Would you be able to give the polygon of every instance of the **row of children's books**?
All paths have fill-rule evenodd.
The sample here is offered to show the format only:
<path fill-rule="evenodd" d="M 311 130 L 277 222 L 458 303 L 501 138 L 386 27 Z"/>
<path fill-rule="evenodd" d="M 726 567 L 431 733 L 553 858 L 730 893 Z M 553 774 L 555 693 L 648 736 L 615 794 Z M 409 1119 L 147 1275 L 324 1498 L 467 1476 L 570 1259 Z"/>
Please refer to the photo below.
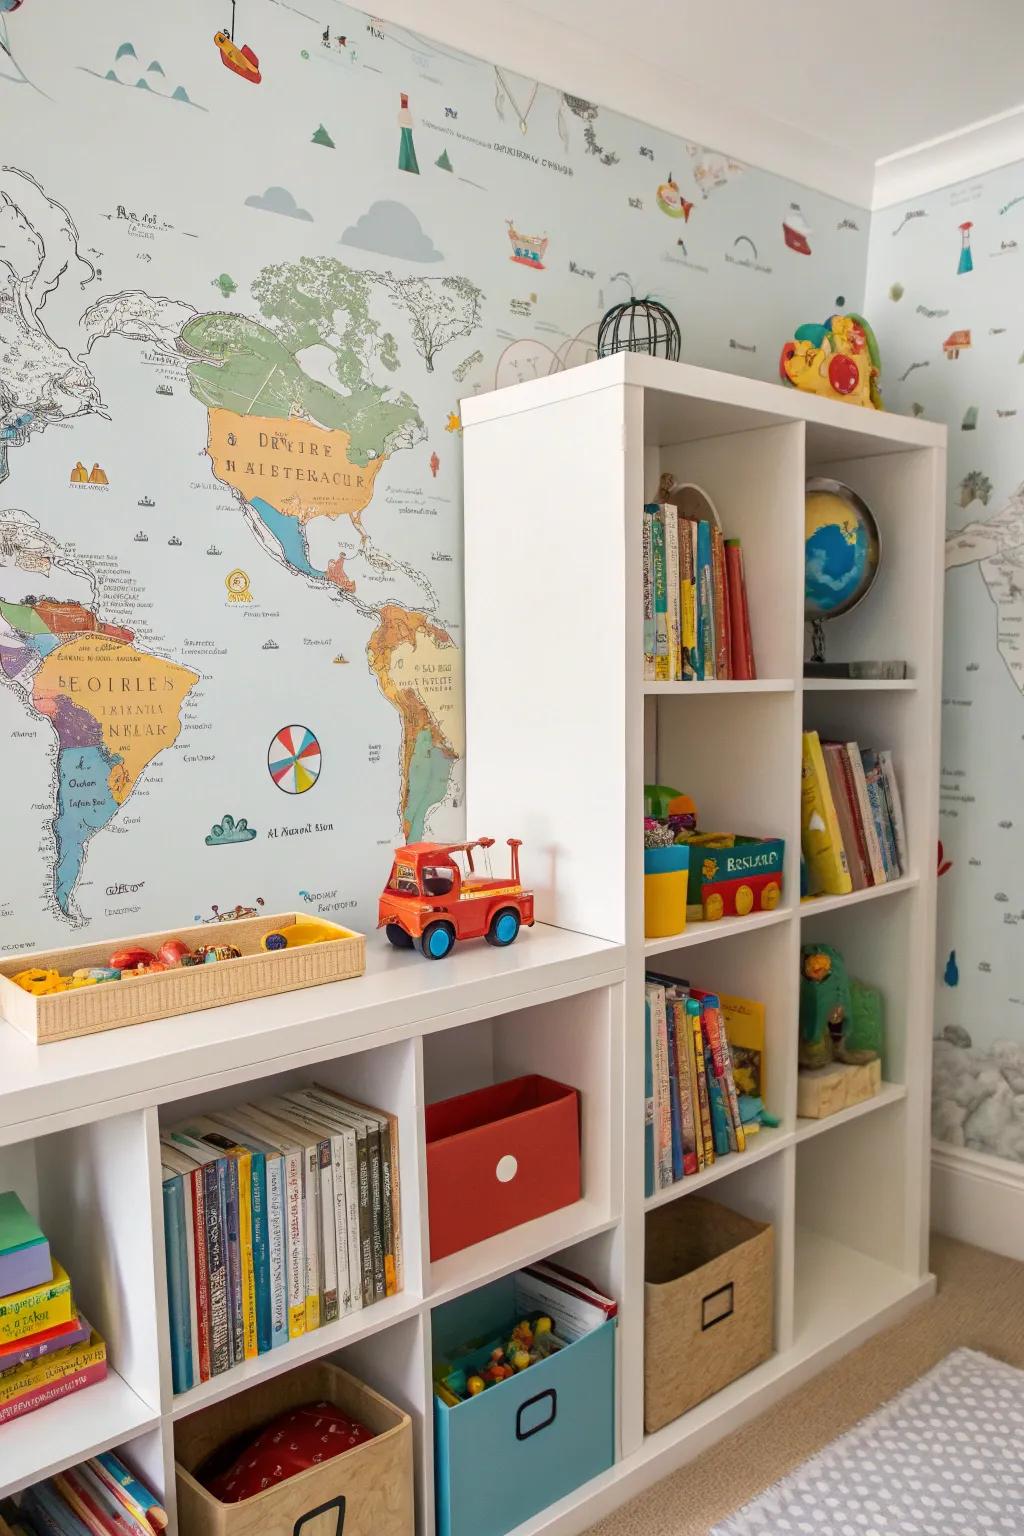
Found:
<path fill-rule="evenodd" d="M 861 749 L 856 742 L 821 741 L 817 732 L 811 730 L 803 735 L 801 798 L 802 849 L 807 873 L 807 895 L 841 895 L 899 879 L 909 871 L 905 828 L 900 793 L 891 750 Z"/>
<path fill-rule="evenodd" d="M 15 1192 L 0 1193 L 0 1425 L 103 1380 L 107 1373 L 106 1344 L 78 1311 L 67 1271 L 52 1257 L 48 1241 Z"/>
<path fill-rule="evenodd" d="M 765 1089 L 765 1020 L 763 1003 L 690 988 L 688 983 L 648 972 L 645 991 L 645 1192 L 648 1196 L 714 1164 L 719 1157 L 745 1151 L 748 1137 L 759 1129 Z"/>
<path fill-rule="evenodd" d="M 751 639 L 742 547 L 738 539 L 725 539 L 716 522 L 687 518 L 670 503 L 645 505 L 643 524 L 644 635 L 644 679 L 658 681 L 692 681 L 753 678 L 757 676 Z"/>
<path fill-rule="evenodd" d="M 397 1117 L 316 1085 L 207 1116 L 195 1116 L 161 1134 L 161 1149 L 173 1384 L 177 1393 L 403 1289 Z"/>
<path fill-rule="evenodd" d="M 18 1501 L 8 1500 L 0 1504 L 0 1536 L 159 1536 L 168 1526 L 168 1515 L 157 1499 L 113 1453 L 107 1452 L 32 1486 L 20 1494 Z"/>

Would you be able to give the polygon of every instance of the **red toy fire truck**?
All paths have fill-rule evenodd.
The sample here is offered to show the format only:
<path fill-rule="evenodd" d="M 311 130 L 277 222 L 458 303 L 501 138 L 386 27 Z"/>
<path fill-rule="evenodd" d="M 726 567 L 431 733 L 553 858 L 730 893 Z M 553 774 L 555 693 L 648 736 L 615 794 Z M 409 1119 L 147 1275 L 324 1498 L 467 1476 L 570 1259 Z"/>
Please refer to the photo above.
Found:
<path fill-rule="evenodd" d="M 483 937 L 494 946 L 505 947 L 516 939 L 521 925 L 533 926 L 535 897 L 521 885 L 519 869 L 520 839 L 508 838 L 511 870 L 509 879 L 492 879 L 489 868 L 489 851 L 495 842 L 491 837 L 458 844 L 415 843 L 397 849 L 389 881 L 380 898 L 378 922 L 395 948 L 418 948 L 426 958 L 441 959 L 451 951 L 456 940 Z M 488 863 L 488 877 L 480 877 L 474 866 L 473 851 L 482 848 Z M 457 854 L 465 857 L 465 871 L 456 860 Z"/>

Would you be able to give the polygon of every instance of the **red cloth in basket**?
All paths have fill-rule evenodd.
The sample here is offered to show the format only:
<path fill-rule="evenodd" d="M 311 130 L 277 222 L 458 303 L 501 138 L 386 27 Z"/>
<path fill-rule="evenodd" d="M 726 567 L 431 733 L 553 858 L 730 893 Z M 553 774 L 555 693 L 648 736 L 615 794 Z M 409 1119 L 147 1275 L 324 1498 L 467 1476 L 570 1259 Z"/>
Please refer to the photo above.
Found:
<path fill-rule="evenodd" d="M 237 1456 L 226 1470 L 211 1478 L 207 1485 L 209 1491 L 222 1503 L 237 1503 L 249 1498 L 373 1438 L 373 1432 L 324 1400 L 287 1411 L 260 1430 Z"/>

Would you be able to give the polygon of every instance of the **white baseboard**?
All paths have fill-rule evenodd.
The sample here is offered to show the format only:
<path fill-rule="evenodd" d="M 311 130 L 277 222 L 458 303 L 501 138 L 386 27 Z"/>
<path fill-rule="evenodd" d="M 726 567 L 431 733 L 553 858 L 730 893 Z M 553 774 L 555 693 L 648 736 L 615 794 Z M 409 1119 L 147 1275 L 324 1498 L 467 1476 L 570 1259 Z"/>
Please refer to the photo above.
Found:
<path fill-rule="evenodd" d="M 937 1142 L 932 1147 L 931 1182 L 931 1225 L 934 1230 L 975 1245 L 1024 1261 L 1024 1163 L 1018 1163 Z"/>

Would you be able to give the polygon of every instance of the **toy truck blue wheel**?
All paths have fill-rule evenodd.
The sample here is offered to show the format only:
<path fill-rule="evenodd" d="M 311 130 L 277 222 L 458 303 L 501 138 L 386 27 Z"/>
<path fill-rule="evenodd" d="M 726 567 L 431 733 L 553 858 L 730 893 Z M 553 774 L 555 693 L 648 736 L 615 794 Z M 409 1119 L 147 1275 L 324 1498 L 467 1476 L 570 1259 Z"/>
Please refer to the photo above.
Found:
<path fill-rule="evenodd" d="M 277 951 L 287 947 L 287 939 L 281 932 L 273 932 L 265 936 L 264 947 L 267 951 Z"/>
<path fill-rule="evenodd" d="M 391 945 L 397 949 L 411 949 L 415 946 L 412 938 L 398 923 L 388 923 L 385 930 L 387 938 Z"/>
<path fill-rule="evenodd" d="M 491 921 L 486 937 L 487 942 L 497 947 L 505 947 L 511 944 L 517 937 L 520 927 L 520 915 L 514 908 L 506 908 L 495 914 Z"/>
<path fill-rule="evenodd" d="M 445 957 L 452 950 L 455 940 L 455 931 L 453 926 L 445 921 L 435 921 L 426 928 L 419 941 L 420 952 L 427 958 L 436 960 Z"/>

